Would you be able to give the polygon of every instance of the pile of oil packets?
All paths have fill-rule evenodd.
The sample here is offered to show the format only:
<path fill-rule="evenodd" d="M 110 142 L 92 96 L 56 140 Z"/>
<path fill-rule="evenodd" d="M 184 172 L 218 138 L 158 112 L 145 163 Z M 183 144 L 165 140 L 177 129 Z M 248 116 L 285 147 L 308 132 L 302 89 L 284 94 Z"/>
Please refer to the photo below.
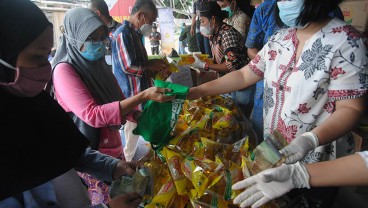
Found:
<path fill-rule="evenodd" d="M 241 191 L 235 191 L 230 188 L 233 184 L 263 170 L 280 165 L 284 161 L 278 150 L 288 143 L 276 132 L 254 148 L 253 141 L 253 135 L 250 123 L 242 114 L 240 110 L 234 103 L 231 97 L 221 96 L 212 96 L 190 101 L 186 100 L 175 128 L 172 132 L 172 139 L 167 145 L 159 150 L 152 151 L 139 161 L 143 166 L 131 177 L 123 176 L 121 180 L 113 183 L 111 189 L 111 196 L 129 192 L 138 192 L 143 198 L 143 206 L 147 208 L 162 208 L 173 207 L 177 208 L 192 207 L 208 207 L 215 208 L 238 207 L 231 202 Z M 271 202 L 263 207 L 278 207 L 277 202 Z"/>

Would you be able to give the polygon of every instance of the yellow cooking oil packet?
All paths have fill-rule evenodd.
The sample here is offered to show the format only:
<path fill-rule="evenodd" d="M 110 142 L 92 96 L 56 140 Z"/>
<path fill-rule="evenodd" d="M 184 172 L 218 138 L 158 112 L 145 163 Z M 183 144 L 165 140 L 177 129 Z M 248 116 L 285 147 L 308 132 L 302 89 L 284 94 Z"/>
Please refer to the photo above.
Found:
<path fill-rule="evenodd" d="M 176 190 L 174 182 L 171 177 L 168 177 L 167 181 L 163 184 L 162 185 L 160 191 L 154 196 L 152 200 L 149 204 L 144 207 L 146 208 L 167 208 L 171 207 L 174 195 L 177 193 Z"/>
<path fill-rule="evenodd" d="M 220 177 L 221 176 L 220 180 L 215 183 L 211 186 L 210 185 L 207 191 L 213 194 L 216 194 L 226 201 L 229 201 L 235 198 L 236 194 L 236 192 L 232 189 L 232 185 L 239 181 L 243 179 L 242 171 L 240 166 L 231 161 L 225 160 L 219 157 L 216 157 L 216 162 L 224 165 L 224 169 L 223 167 L 219 172 Z"/>
<path fill-rule="evenodd" d="M 187 156 L 184 160 L 181 166 L 182 170 L 184 174 L 191 182 L 196 192 L 197 197 L 198 196 L 202 196 L 204 193 L 208 185 L 209 180 L 205 172 L 202 167 L 198 166 L 195 162 L 195 158 L 191 156 Z"/>
<path fill-rule="evenodd" d="M 217 142 L 203 137 L 201 137 L 201 141 L 203 146 L 204 152 L 204 157 L 206 158 L 214 161 L 215 159 L 216 154 L 217 154 L 221 151 L 223 151 L 224 147 L 223 144 Z M 220 153 L 222 154 L 222 152 Z"/>
<path fill-rule="evenodd" d="M 198 128 L 190 127 L 188 129 L 176 136 L 171 140 L 169 141 L 169 145 L 173 145 L 177 147 L 176 148 L 180 150 L 183 155 L 187 155 L 191 154 L 194 150 L 193 143 L 198 142 L 200 141 L 200 137 Z"/>
<path fill-rule="evenodd" d="M 167 60 L 167 58 L 163 57 L 161 60 L 165 63 L 168 69 L 167 71 L 163 71 L 163 70 L 158 73 L 155 77 L 155 79 L 165 81 L 172 73 L 179 72 L 179 70 L 177 66 L 173 63 L 169 63 Z"/>
<path fill-rule="evenodd" d="M 215 194 L 206 193 L 202 196 L 194 199 L 190 199 L 192 207 L 197 208 L 209 207 L 210 208 L 228 208 L 228 202 L 222 199 L 222 198 Z"/>
<path fill-rule="evenodd" d="M 181 164 L 183 161 L 183 156 L 179 153 L 166 147 L 165 146 L 161 152 L 162 154 L 165 158 L 172 178 L 175 184 L 177 191 L 178 195 L 186 195 L 187 193 L 187 189 L 186 191 L 188 181 L 181 169 Z"/>

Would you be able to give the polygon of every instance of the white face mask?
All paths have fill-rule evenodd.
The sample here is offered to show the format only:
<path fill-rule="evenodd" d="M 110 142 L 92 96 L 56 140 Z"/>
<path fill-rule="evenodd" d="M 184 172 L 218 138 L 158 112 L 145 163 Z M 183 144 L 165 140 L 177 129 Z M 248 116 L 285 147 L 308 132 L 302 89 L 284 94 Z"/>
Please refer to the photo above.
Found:
<path fill-rule="evenodd" d="M 145 24 L 143 24 L 140 28 L 140 32 L 141 30 L 142 35 L 148 37 L 150 34 L 152 30 L 152 25 L 147 24 L 145 20 L 145 18 L 143 15 Z"/>
<path fill-rule="evenodd" d="M 212 31 L 210 26 L 210 22 L 209 22 L 204 26 L 200 26 L 200 32 L 204 35 L 212 35 Z"/>

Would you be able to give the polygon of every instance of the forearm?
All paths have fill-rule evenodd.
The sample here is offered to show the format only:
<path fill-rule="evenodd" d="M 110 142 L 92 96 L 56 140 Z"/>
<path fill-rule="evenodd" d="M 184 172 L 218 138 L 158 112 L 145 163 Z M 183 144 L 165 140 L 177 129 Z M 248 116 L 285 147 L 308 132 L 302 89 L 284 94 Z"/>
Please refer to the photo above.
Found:
<path fill-rule="evenodd" d="M 346 134 L 350 131 L 356 126 L 363 114 L 364 110 L 364 98 L 357 98 L 341 101 L 336 101 L 336 111 L 331 114 L 323 123 L 312 130 L 317 136 L 319 140 L 320 145 L 326 144 L 337 139 Z M 349 103 L 349 106 L 344 104 Z M 343 103 L 343 106 L 340 104 Z"/>
<path fill-rule="evenodd" d="M 223 64 L 208 64 L 208 68 L 215 71 L 224 73 L 228 72 L 228 69 L 225 63 L 221 63 Z"/>
<path fill-rule="evenodd" d="M 307 164 L 306 167 L 310 176 L 309 182 L 311 186 L 317 187 L 338 186 L 347 186 L 364 185 L 368 185 L 368 169 L 365 165 L 362 159 L 359 155 L 351 155 L 349 156 L 330 161 Z"/>
<path fill-rule="evenodd" d="M 249 67 L 245 65 L 242 69 L 229 73 L 222 77 L 213 81 L 203 84 L 197 87 L 191 88 L 189 94 L 188 99 L 196 99 L 202 96 L 217 95 L 227 93 L 238 90 L 243 89 L 254 84 L 262 79 L 252 72 Z"/>
<path fill-rule="evenodd" d="M 195 28 L 196 20 L 196 14 L 194 14 L 192 18 L 191 29 Z"/>
<path fill-rule="evenodd" d="M 123 117 L 128 113 L 135 109 L 136 107 L 142 103 L 146 102 L 148 100 L 145 95 L 145 92 L 143 91 L 138 94 L 125 99 L 119 102 L 120 108 L 120 113 L 122 116 Z"/>
<path fill-rule="evenodd" d="M 87 148 L 86 150 L 81 156 L 75 167 L 75 169 L 81 172 L 85 172 L 101 180 L 106 181 L 112 182 L 113 178 L 113 174 L 116 166 L 119 161 L 119 160 L 110 156 L 101 153 L 90 148 Z"/>
<path fill-rule="evenodd" d="M 248 48 L 247 51 L 248 56 L 250 59 L 254 59 L 254 58 L 257 54 L 259 51 L 258 49 L 254 48 Z"/>

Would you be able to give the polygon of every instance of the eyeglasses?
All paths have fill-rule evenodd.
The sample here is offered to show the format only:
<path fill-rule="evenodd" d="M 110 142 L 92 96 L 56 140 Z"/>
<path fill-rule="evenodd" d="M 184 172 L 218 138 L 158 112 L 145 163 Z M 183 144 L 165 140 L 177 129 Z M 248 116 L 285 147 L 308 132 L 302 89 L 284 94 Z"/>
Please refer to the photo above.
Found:
<path fill-rule="evenodd" d="M 110 38 L 108 37 L 106 37 L 102 40 L 95 40 L 91 37 L 89 37 L 88 36 L 87 41 L 90 41 L 93 45 L 97 45 L 101 42 L 106 45 L 108 45 L 110 42 Z"/>

